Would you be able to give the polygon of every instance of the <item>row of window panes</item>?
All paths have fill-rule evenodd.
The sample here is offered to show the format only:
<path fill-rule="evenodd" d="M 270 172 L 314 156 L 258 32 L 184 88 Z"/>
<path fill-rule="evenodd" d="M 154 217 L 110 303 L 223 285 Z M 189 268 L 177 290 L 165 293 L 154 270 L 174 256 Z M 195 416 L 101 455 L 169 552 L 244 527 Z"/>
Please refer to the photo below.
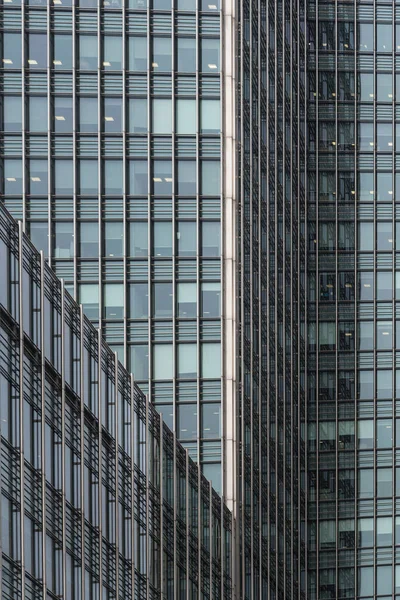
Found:
<path fill-rule="evenodd" d="M 337 426 L 336 421 L 329 421 L 323 422 L 319 421 L 318 426 L 319 435 L 317 445 L 316 424 L 312 423 L 308 425 L 308 450 L 312 452 L 316 451 L 318 446 L 319 451 L 333 451 L 337 449 L 354 449 L 355 441 L 355 426 L 354 421 L 339 421 Z M 390 417 L 386 419 L 368 420 L 358 419 L 357 424 L 357 446 L 360 450 L 378 448 L 376 449 L 392 448 L 394 443 L 393 421 Z M 396 435 L 396 445 L 400 447 L 400 419 L 395 419 Z"/>
<path fill-rule="evenodd" d="M 319 569 L 319 588 L 317 591 L 316 580 L 316 576 L 309 570 L 308 589 L 308 596 L 309 600 L 319 600 L 323 598 L 365 598 L 365 600 L 373 600 L 378 596 L 374 595 L 374 588 L 376 594 L 380 595 L 382 600 L 390 600 L 392 597 L 392 590 L 394 575 L 396 573 L 396 579 L 395 592 L 400 594 L 400 565 L 395 567 L 395 571 L 393 565 L 377 566 L 378 567 L 368 566 L 358 568 L 357 586 L 356 588 L 355 571 L 353 567 L 343 567 L 339 568 L 337 573 L 336 568 L 326 569 Z M 396 595 L 396 599 L 400 597 Z"/>
<path fill-rule="evenodd" d="M 128 195 L 146 195 L 150 193 L 156 195 L 171 195 L 174 189 L 176 193 L 183 196 L 196 194 L 197 188 L 197 165 L 195 160 L 176 160 L 175 182 L 173 176 L 173 164 L 171 160 L 151 160 L 151 190 L 149 190 L 149 183 L 148 162 L 144 160 L 129 160 L 126 165 L 128 173 L 127 190 Z M 119 195 L 123 193 L 124 165 L 123 160 L 103 160 L 100 174 L 97 160 L 80 160 L 78 170 L 76 186 L 74 186 L 74 165 L 72 160 L 54 160 L 53 179 L 53 193 L 60 195 L 70 195 L 75 191 L 80 194 L 89 195 L 97 195 L 99 191 L 99 174 L 102 179 L 102 186 L 101 193 L 108 195 Z M 31 159 L 26 162 L 26 179 L 30 194 L 45 195 L 49 192 L 48 171 L 49 165 L 47 160 L 41 160 Z M 4 159 L 3 164 L 3 195 L 21 195 L 23 190 L 23 161 L 18 159 Z M 218 196 L 220 192 L 220 162 L 213 160 L 202 160 L 200 166 L 200 194 L 205 195 Z"/>
<path fill-rule="evenodd" d="M 383 23 L 377 23 L 375 27 L 373 23 L 363 23 L 357 22 L 357 50 L 361 52 L 391 52 L 400 50 L 400 24 L 396 24 L 395 30 L 391 24 Z M 355 25 L 354 21 L 331 21 L 318 21 L 318 47 L 320 51 L 333 51 L 337 48 L 340 52 L 354 51 L 356 49 L 355 40 Z M 311 50 L 315 50 L 315 35 L 312 29 L 310 29 L 309 46 Z M 394 34 L 396 38 L 396 42 L 394 42 Z"/>
<path fill-rule="evenodd" d="M 197 343 L 176 344 L 176 373 L 174 367 L 174 345 L 169 343 L 161 344 L 154 344 L 152 347 L 152 377 L 153 381 L 164 380 L 172 380 L 174 376 L 185 379 L 194 379 L 199 376 L 205 379 L 219 379 L 221 376 L 221 347 L 220 343 L 207 342 L 200 345 L 201 350 L 200 373 L 198 369 Z M 130 352 L 129 369 L 135 376 L 136 380 L 149 380 L 149 348 L 147 344 L 130 346 Z"/>
<path fill-rule="evenodd" d="M 152 299 L 151 316 L 155 318 L 170 319 L 173 315 L 173 283 L 152 283 Z M 180 318 L 187 318 L 194 319 L 197 315 L 197 283 L 176 283 L 176 316 Z M 201 282 L 200 287 L 200 306 L 199 315 L 203 318 L 217 318 L 221 315 L 220 288 L 220 282 Z M 103 319 L 122 319 L 124 315 L 124 284 L 110 284 L 103 285 Z M 148 287 L 147 283 L 128 284 L 129 304 L 127 308 L 127 317 L 133 319 L 147 319 L 149 315 Z M 99 319 L 99 308 L 98 304 L 99 288 L 97 284 L 80 284 L 80 301 L 84 306 L 86 314 L 92 319 Z"/>
<path fill-rule="evenodd" d="M 393 75 L 377 73 L 377 78 L 376 87 L 374 91 L 374 73 L 360 72 L 355 73 L 343 71 L 338 71 L 336 81 L 336 74 L 333 69 L 332 71 L 319 71 L 318 80 L 318 91 L 316 88 L 315 78 L 311 77 L 308 86 L 308 99 L 313 102 L 317 96 L 317 90 L 319 99 L 333 102 L 340 101 L 348 101 L 353 103 L 356 95 L 358 100 L 364 102 L 371 102 L 375 99 L 381 102 L 392 102 L 394 99 L 394 90 Z M 398 102 L 400 98 L 400 73 L 395 73 L 395 82 L 396 98 Z"/>
<path fill-rule="evenodd" d="M 179 439 L 197 439 L 198 408 L 196 403 L 190 404 L 179 404 L 176 408 L 176 413 L 177 425 L 175 429 Z M 204 439 L 211 438 L 220 438 L 221 434 L 221 408 L 219 403 L 200 403 L 200 437 Z M 157 403 L 157 411 L 163 414 L 163 418 L 172 431 L 173 427 L 173 405 L 161 405 Z"/>
<path fill-rule="evenodd" d="M 319 150 L 333 152 L 338 148 L 340 150 L 354 150 L 355 148 L 365 151 L 396 151 L 400 149 L 400 124 L 396 123 L 395 130 L 395 139 L 393 123 L 385 122 L 371 123 L 362 122 L 358 123 L 358 139 L 356 144 L 354 123 L 344 123 L 342 122 L 338 124 L 338 137 L 336 137 L 336 124 L 333 122 L 321 122 L 319 129 L 319 140 L 318 144 Z M 309 142 L 311 150 L 315 150 L 314 136 L 310 136 Z M 374 140 L 374 128 L 376 135 Z"/>
<path fill-rule="evenodd" d="M 352 469 L 339 469 L 338 473 L 333 469 L 320 469 L 318 491 L 320 500 L 334 500 L 338 493 L 339 499 L 355 499 L 355 478 L 358 477 L 358 498 L 363 499 L 379 498 L 384 497 L 393 498 L 393 468 L 378 467 L 375 475 L 374 468 Z M 317 490 L 315 472 L 310 471 L 309 484 L 309 497 L 310 501 L 315 501 Z M 397 489 L 395 489 L 396 496 L 400 493 L 399 484 L 400 473 L 396 470 Z"/>
<path fill-rule="evenodd" d="M 339 179 L 337 192 L 336 190 L 335 172 L 319 172 L 319 188 L 318 199 L 321 204 L 328 202 L 338 202 L 354 203 L 355 199 L 360 202 L 372 202 L 376 199 L 379 202 L 384 202 L 391 203 L 395 200 L 399 193 L 400 187 L 400 173 L 386 172 L 379 171 L 377 172 L 358 171 L 357 176 L 358 188 L 356 194 L 355 183 L 355 172 L 339 172 Z M 315 178 L 309 184 L 308 188 L 310 201 L 315 203 L 317 199 Z M 396 193 L 394 187 L 394 183 L 396 183 Z"/>
<path fill-rule="evenodd" d="M 176 226 L 175 255 L 183 257 L 195 257 L 199 255 L 205 257 L 219 257 L 221 253 L 221 229 L 220 222 L 202 221 L 199 226 L 200 249 L 198 247 L 197 238 L 198 230 L 196 222 L 186 221 L 177 221 Z M 79 226 L 78 257 L 83 258 L 99 258 L 99 222 L 81 222 Z M 124 256 L 124 225 L 120 222 L 107 222 L 103 224 L 104 235 L 102 256 L 107 258 L 111 257 L 116 258 Z M 126 240 L 127 244 L 126 253 L 127 257 L 147 257 L 149 253 L 148 234 L 149 228 L 147 222 L 130 222 L 129 227 L 129 236 Z M 53 254 L 55 258 L 74 258 L 74 227 L 72 222 L 55 222 L 54 227 L 54 237 Z M 171 257 L 173 253 L 172 222 L 152 222 L 152 240 L 151 254 L 156 257 Z M 32 222 L 30 226 L 30 237 L 36 247 L 47 254 L 48 223 Z"/>
<path fill-rule="evenodd" d="M 129 0 L 126 4 L 121 0 L 103 0 L 99 5 L 105 9 L 122 9 L 124 6 L 130 9 L 141 10 L 149 8 L 156 10 L 170 10 L 174 7 L 176 10 L 193 11 L 197 10 L 214 13 L 220 11 L 220 1 L 218 0 L 180 0 Z M 51 4 L 54 8 L 67 8 L 75 5 L 85 9 L 94 9 L 97 11 L 98 4 L 97 0 L 59 0 L 53 0 Z M 26 0 L 25 3 L 32 7 L 42 7 L 46 8 L 48 4 L 46 0 Z M 8 0 L 7 5 L 16 6 L 24 5 L 24 0 Z"/>
<path fill-rule="evenodd" d="M 135 72 L 143 72 L 149 69 L 155 74 L 172 71 L 172 38 L 176 44 L 176 71 L 184 73 L 197 71 L 196 58 L 196 38 L 151 37 L 151 57 L 149 63 L 147 56 L 148 38 L 143 36 L 128 36 L 127 41 L 127 60 L 126 69 Z M 4 33 L 2 49 L 2 69 L 19 69 L 23 67 L 31 69 L 46 69 L 48 61 L 48 36 L 44 34 L 32 33 L 28 34 L 26 44 L 26 58 L 23 62 L 21 33 Z M 97 71 L 99 64 L 102 69 L 107 70 L 120 71 L 123 67 L 123 40 L 122 36 L 105 35 L 101 37 L 103 49 L 99 63 L 99 41 L 97 36 L 80 34 L 78 43 L 77 68 L 81 70 Z M 73 35 L 52 34 L 53 50 L 53 56 L 49 65 L 56 70 L 73 70 Z M 220 40 L 216 38 L 203 38 L 199 41 L 199 70 L 204 73 L 218 73 L 220 68 Z"/>
<path fill-rule="evenodd" d="M 128 115 L 125 129 L 123 123 L 123 106 L 124 102 L 122 98 L 102 98 L 102 115 L 101 123 L 98 122 L 98 98 L 80 97 L 77 118 L 77 130 L 81 133 L 96 133 L 100 130 L 105 133 L 121 133 L 124 129 L 129 133 L 148 133 L 148 101 L 144 98 L 128 98 Z M 175 103 L 175 121 L 174 132 L 178 134 L 193 135 L 197 133 L 206 134 L 220 134 L 220 100 L 204 99 L 199 99 L 200 115 L 199 126 L 197 126 L 197 111 L 195 99 L 177 99 Z M 53 97 L 51 128 L 56 133 L 72 133 L 74 129 L 73 120 L 73 97 Z M 48 97 L 30 96 L 28 104 L 26 130 L 32 133 L 48 133 Z M 172 119 L 172 112 L 173 104 L 171 99 L 152 99 L 151 103 L 152 111 L 150 132 L 154 134 L 172 134 L 173 130 Z M 22 101 L 21 96 L 4 96 L 2 100 L 2 115 L 1 122 L 4 132 L 21 132 L 23 128 L 22 115 Z"/>
<path fill-rule="evenodd" d="M 357 536 L 357 547 L 389 546 L 393 544 L 393 516 L 377 517 L 376 522 L 372 518 L 359 518 L 357 526 L 354 519 L 339 519 L 338 523 L 334 520 L 319 520 L 319 545 L 320 549 L 324 549 L 335 548 L 337 542 L 339 548 L 354 548 Z M 395 545 L 400 544 L 400 517 L 395 517 Z M 312 536 L 310 540 L 311 545 L 315 550 L 315 528 L 312 528 L 310 532 Z"/>

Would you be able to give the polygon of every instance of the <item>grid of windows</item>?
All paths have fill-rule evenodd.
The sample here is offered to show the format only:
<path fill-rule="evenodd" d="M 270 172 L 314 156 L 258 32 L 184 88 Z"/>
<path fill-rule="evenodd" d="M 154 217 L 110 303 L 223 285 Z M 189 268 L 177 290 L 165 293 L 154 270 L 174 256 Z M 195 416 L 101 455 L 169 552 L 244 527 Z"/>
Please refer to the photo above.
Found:
<path fill-rule="evenodd" d="M 399 339 L 398 283 L 399 173 L 398 143 L 399 95 L 400 6 L 399 2 L 327 2 L 321 0 L 309 3 L 308 42 L 310 71 L 308 97 L 309 112 L 308 229 L 308 289 L 309 311 L 308 334 L 309 369 L 308 374 L 308 432 L 307 439 L 309 463 L 308 598 L 398 598 L 400 593 L 397 523 L 399 490 L 398 463 L 400 439 L 396 433 L 398 429 L 399 365 L 398 357 Z"/>
<path fill-rule="evenodd" d="M 265 598 L 305 598 L 304 579 L 306 551 L 301 523 L 305 518 L 304 474 L 305 456 L 299 425 L 305 421 L 305 346 L 304 342 L 305 282 L 304 224 L 305 218 L 305 69 L 305 2 L 284 0 L 261 3 L 245 0 L 238 3 L 239 43 L 238 154 L 238 286 L 238 385 L 239 389 L 238 470 L 241 527 L 240 534 L 241 554 L 240 597 L 251 600 Z"/>
<path fill-rule="evenodd" d="M 221 399 L 221 243 L 220 2 L 155 0 L 149 8 L 144 0 L 107 0 L 103 2 L 60 0 L 23 3 L 13 0 L 2 5 L 1 61 L 2 93 L 0 116 L 4 137 L 1 184 L 4 203 L 15 218 L 21 218 L 34 244 L 44 252 L 56 274 L 64 279 L 67 289 L 84 307 L 85 313 L 102 328 L 103 336 L 154 403 L 163 407 L 164 416 L 188 443 L 192 457 L 200 460 L 219 488 L 220 434 L 202 423 L 202 404 L 220 405 Z"/>
<path fill-rule="evenodd" d="M 232 517 L 219 496 L 143 394 L 89 321 L 23 233 L 4 208 L 0 205 L 0 304 L 1 502 L 0 506 L 2 559 L 0 585 L 1 598 L 12 600 L 48 598 L 78 599 L 83 598 L 164 598 L 231 599 Z M 205 404 L 202 425 L 214 435 L 215 419 Z"/>

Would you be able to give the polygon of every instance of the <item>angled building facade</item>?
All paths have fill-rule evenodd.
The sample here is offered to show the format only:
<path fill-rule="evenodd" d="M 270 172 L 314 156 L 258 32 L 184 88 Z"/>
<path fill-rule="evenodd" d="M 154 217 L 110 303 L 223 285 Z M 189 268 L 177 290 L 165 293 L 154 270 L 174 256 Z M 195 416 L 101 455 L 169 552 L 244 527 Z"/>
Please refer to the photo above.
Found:
<path fill-rule="evenodd" d="M 1 524 L 0 596 L 9 600 L 55 598 L 78 600 L 91 599 L 232 598 L 232 515 L 184 449 L 103 340 L 100 331 L 95 329 L 33 246 L 4 208 L 0 207 L 0 268 L 2 275 L 0 298 Z"/>

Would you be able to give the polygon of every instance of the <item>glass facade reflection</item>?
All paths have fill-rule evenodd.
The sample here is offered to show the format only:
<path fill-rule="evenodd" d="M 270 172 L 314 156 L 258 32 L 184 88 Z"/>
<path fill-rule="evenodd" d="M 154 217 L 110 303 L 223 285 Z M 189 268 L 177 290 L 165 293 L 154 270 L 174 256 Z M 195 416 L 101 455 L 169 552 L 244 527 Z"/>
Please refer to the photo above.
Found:
<path fill-rule="evenodd" d="M 46 257 L 73 297 L 84 305 L 85 314 L 102 328 L 103 336 L 128 369 L 133 371 L 138 384 L 154 404 L 169 408 L 175 430 L 180 406 L 196 420 L 195 445 L 189 444 L 191 456 L 203 464 L 204 473 L 212 472 L 215 486 L 221 491 L 221 479 L 217 466 L 221 464 L 221 437 L 203 438 L 200 416 L 202 403 L 221 403 L 221 373 L 208 350 L 208 343 L 221 350 L 221 96 L 221 15 L 219 2 L 145 0 L 79 0 L 28 1 L 6 0 L 0 8 L 2 16 L 1 56 L 2 96 L 0 124 L 5 136 L 0 193 L 9 212 L 24 223 L 24 229 Z M 193 366 L 181 370 L 179 357 L 187 346 L 196 346 Z"/>
<path fill-rule="evenodd" d="M 145 396 L 94 327 L 38 252 L 4 207 L 0 205 L 0 361 L 1 543 L 0 597 L 5 600 L 55 598 L 72 599 L 151 598 L 232 599 L 232 516 L 220 498 Z M 201 420 L 204 438 L 219 436 L 218 419 L 220 404 L 205 404 Z M 197 422 L 188 414 L 182 418 L 183 437 L 196 439 Z"/>

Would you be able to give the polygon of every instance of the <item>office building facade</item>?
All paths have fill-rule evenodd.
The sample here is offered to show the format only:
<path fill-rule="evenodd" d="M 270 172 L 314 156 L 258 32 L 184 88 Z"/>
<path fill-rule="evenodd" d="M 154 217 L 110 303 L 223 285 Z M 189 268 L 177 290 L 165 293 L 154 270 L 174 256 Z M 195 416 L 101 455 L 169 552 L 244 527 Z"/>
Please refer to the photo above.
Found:
<path fill-rule="evenodd" d="M 396 0 L 297 0 L 269 2 L 154 1 L 108 2 L 54 0 L 51 6 L 13 1 L 3 5 L 3 200 L 38 245 L 42 244 L 50 263 L 95 322 L 190 453 L 220 490 L 234 515 L 234 590 L 242 598 L 393 598 L 400 594 L 400 578 L 397 574 L 397 500 L 400 478 L 397 473 L 398 288 L 397 259 L 398 133 L 400 5 Z"/>
<path fill-rule="evenodd" d="M 96 598 L 209 598 L 232 599 L 232 515 L 176 438 L 107 345 L 52 271 L 8 212 L 0 206 L 0 266 L 2 277 L 0 296 L 1 507 L 1 531 L 0 596 L 5 599 L 69 598 L 73 600 Z"/>

